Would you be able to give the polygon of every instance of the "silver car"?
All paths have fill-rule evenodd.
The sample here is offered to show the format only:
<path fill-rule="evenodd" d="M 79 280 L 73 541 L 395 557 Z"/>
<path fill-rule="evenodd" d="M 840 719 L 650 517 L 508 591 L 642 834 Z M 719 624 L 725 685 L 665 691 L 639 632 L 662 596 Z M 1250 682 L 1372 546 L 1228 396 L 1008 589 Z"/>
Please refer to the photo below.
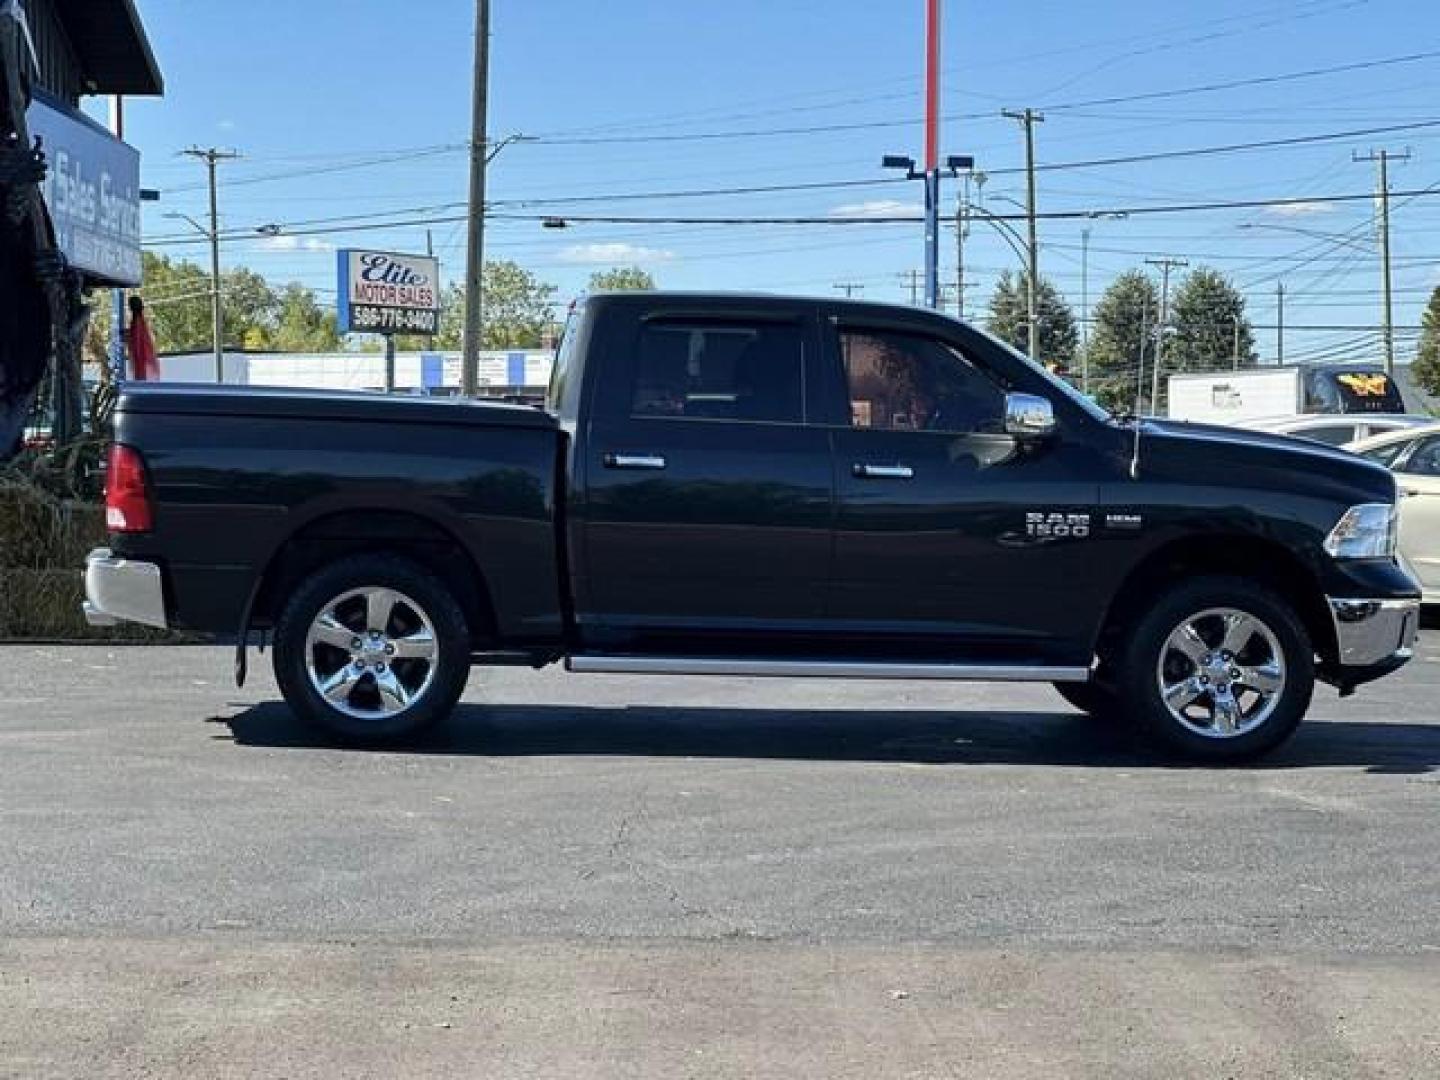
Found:
<path fill-rule="evenodd" d="M 1391 469 L 1395 474 L 1400 496 L 1399 527 L 1399 550 L 1421 583 L 1425 604 L 1440 604 L 1440 423 L 1433 422 L 1426 426 L 1410 428 L 1360 440 L 1344 448 Z"/>

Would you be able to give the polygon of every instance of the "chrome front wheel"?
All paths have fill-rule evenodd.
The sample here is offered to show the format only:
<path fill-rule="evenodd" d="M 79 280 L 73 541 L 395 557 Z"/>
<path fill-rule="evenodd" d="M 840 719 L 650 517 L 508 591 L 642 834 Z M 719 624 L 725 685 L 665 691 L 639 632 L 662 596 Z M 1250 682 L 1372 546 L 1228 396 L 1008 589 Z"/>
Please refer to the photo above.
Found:
<path fill-rule="evenodd" d="M 1197 575 L 1167 588 L 1128 628 L 1120 649 L 1114 684 L 1130 716 L 1156 740 L 1193 761 L 1236 762 L 1254 758 L 1278 746 L 1291 735 L 1309 707 L 1315 681 L 1315 654 L 1304 622 L 1291 601 L 1260 581 L 1229 575 Z"/>
<path fill-rule="evenodd" d="M 1173 718 L 1190 730 L 1209 738 L 1231 738 L 1244 735 L 1262 725 L 1271 716 L 1286 688 L 1286 668 L 1284 653 L 1274 632 L 1259 617 L 1235 608 L 1210 608 L 1184 619 L 1168 636 L 1157 661 L 1156 676 L 1162 700 Z"/>

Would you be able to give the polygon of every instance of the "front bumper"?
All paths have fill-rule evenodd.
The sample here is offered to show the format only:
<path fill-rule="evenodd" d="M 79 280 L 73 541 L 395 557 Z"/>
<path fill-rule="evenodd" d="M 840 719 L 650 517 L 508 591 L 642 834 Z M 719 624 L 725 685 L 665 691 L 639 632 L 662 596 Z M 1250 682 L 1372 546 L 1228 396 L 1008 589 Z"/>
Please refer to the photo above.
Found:
<path fill-rule="evenodd" d="M 108 548 L 100 548 L 92 551 L 87 558 L 85 578 L 86 599 L 83 608 L 86 621 L 93 626 L 112 626 L 119 622 L 132 622 L 163 629 L 167 627 L 161 570 L 156 564 L 115 557 Z"/>
<path fill-rule="evenodd" d="M 1337 653 L 1335 665 L 1321 673 L 1343 690 L 1348 690 L 1394 671 L 1412 658 L 1419 630 L 1420 599 L 1351 599 L 1330 597 L 1328 601 L 1336 635 Z"/>

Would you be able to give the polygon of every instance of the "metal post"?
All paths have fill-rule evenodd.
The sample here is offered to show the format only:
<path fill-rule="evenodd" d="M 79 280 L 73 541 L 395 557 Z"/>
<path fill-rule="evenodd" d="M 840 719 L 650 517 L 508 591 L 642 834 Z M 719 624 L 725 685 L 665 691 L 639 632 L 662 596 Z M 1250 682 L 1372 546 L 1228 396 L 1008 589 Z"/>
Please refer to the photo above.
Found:
<path fill-rule="evenodd" d="M 1240 366 L 1240 320 L 1237 315 L 1233 320 L 1232 370 L 1238 371 Z"/>
<path fill-rule="evenodd" d="M 462 394 L 474 398 L 478 389 L 478 365 L 482 328 L 482 295 L 487 112 L 490 0 L 476 0 L 470 175 L 469 219 L 465 287 L 465 312 L 462 348 Z"/>
<path fill-rule="evenodd" d="M 385 345 L 384 356 L 384 389 L 387 394 L 392 393 L 395 389 L 395 343 L 393 333 L 385 333 L 384 338 Z"/>
<path fill-rule="evenodd" d="M 1082 296 L 1081 300 L 1082 370 L 1082 392 L 1088 393 L 1088 373 L 1089 363 L 1088 340 L 1089 336 L 1088 273 L 1088 252 L 1091 229 L 1087 226 L 1082 229 L 1082 263 L 1081 286 Z"/>
<path fill-rule="evenodd" d="M 1284 365 L 1284 302 L 1285 292 L 1283 282 L 1277 282 L 1277 366 Z"/>
<path fill-rule="evenodd" d="M 932 309 L 940 308 L 939 283 L 939 214 L 940 190 L 939 133 L 940 58 L 940 32 L 941 0 L 926 0 L 926 121 L 924 175 L 925 193 L 925 304 Z"/>
<path fill-rule="evenodd" d="M 126 297 L 124 288 L 113 288 L 111 292 L 112 317 L 108 345 L 108 363 L 110 368 L 112 384 L 117 388 L 123 385 L 126 375 L 124 341 L 124 324 L 126 308 Z M 113 95 L 110 100 L 110 132 L 119 140 L 124 140 L 124 104 L 122 95 Z"/>
<path fill-rule="evenodd" d="M 957 318 L 963 320 L 965 314 L 964 303 L 965 281 L 964 276 L 964 246 L 965 234 L 964 207 L 968 199 L 969 178 L 968 174 L 963 181 L 964 187 L 963 193 L 957 192 L 957 197 L 955 221 L 956 233 L 956 302 Z"/>
<path fill-rule="evenodd" d="M 924 174 L 925 190 L 925 258 L 924 275 L 925 303 L 927 307 L 938 310 L 940 306 L 939 287 L 939 223 L 940 173 L 938 169 L 930 169 Z"/>

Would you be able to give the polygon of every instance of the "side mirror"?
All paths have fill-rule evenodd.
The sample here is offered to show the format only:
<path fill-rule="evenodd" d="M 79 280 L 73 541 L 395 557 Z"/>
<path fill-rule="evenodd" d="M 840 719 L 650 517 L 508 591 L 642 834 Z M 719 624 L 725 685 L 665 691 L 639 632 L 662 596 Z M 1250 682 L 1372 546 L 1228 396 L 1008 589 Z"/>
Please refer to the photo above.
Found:
<path fill-rule="evenodd" d="M 1004 426 L 1006 433 L 1021 439 L 1036 439 L 1048 436 L 1054 432 L 1056 424 L 1052 402 L 1043 397 L 1019 392 L 1006 394 Z"/>

